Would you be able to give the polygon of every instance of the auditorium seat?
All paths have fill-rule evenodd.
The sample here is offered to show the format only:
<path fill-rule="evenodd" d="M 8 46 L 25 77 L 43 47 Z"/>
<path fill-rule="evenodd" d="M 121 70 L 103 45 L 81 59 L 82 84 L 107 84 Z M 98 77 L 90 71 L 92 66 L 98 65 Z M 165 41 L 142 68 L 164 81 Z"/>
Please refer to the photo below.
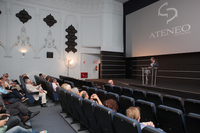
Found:
<path fill-rule="evenodd" d="M 125 115 L 126 115 L 126 111 L 129 107 L 134 106 L 135 106 L 135 102 L 134 98 L 122 95 L 119 97 L 119 109 L 118 109 L 120 113 L 124 114 Z"/>
<path fill-rule="evenodd" d="M 168 106 L 182 110 L 183 113 L 185 113 L 184 107 L 183 106 L 183 102 L 181 97 L 174 96 L 170 95 L 167 95 L 163 96 L 163 104 L 167 106 Z"/>
<path fill-rule="evenodd" d="M 77 95 L 72 95 L 73 101 L 74 106 L 77 111 L 79 115 L 79 122 L 86 127 L 89 128 L 88 120 L 87 119 L 84 112 L 83 111 L 82 106 L 82 102 L 83 98 Z M 81 128 L 77 131 L 82 131 L 82 128 Z"/>
<path fill-rule="evenodd" d="M 138 121 L 134 119 L 132 119 L 122 114 L 118 113 L 117 113 L 113 115 L 113 122 L 114 128 L 116 132 L 117 133 L 141 133 L 141 129 L 140 125 Z"/>
<path fill-rule="evenodd" d="M 165 133 L 165 132 L 160 130 L 160 129 L 155 128 L 151 126 L 147 126 L 143 128 L 141 132 L 142 133 Z"/>
<path fill-rule="evenodd" d="M 86 81 L 86 86 L 91 87 L 92 87 L 96 88 L 93 82 L 94 81 Z"/>
<path fill-rule="evenodd" d="M 118 104 L 119 102 L 119 95 L 115 93 L 109 92 L 107 94 L 106 100 L 111 99 L 115 100 Z"/>
<path fill-rule="evenodd" d="M 191 113 L 193 113 L 200 114 L 200 100 L 190 99 L 189 98 L 185 100 L 184 105 L 186 114 Z"/>
<path fill-rule="evenodd" d="M 146 100 L 150 102 L 153 102 L 156 106 L 157 108 L 158 105 L 162 105 L 163 103 L 162 97 L 160 93 L 151 92 L 147 92 L 149 93 L 146 93 Z"/>
<path fill-rule="evenodd" d="M 131 88 L 123 87 L 122 90 L 122 95 L 128 96 L 129 97 L 133 97 L 133 90 Z"/>
<path fill-rule="evenodd" d="M 61 88 L 61 97 L 64 102 L 64 106 L 67 112 L 68 113 L 71 115 L 72 115 L 72 109 L 70 105 L 69 106 L 69 102 L 70 102 L 72 101 L 68 101 L 66 96 L 68 92 L 68 91 Z M 68 115 L 69 114 L 67 114 L 67 115 Z"/>
<path fill-rule="evenodd" d="M 104 87 L 107 92 L 112 92 L 113 90 L 113 86 L 109 84 L 105 84 Z"/>
<path fill-rule="evenodd" d="M 92 94 L 96 94 L 97 92 L 97 88 L 93 87 L 89 87 L 88 90 L 88 92 L 89 98 Z"/>
<path fill-rule="evenodd" d="M 146 92 L 142 90 L 136 89 L 134 90 L 133 91 L 133 96 L 135 100 L 139 99 L 144 100 L 146 99 Z"/>
<path fill-rule="evenodd" d="M 42 80 L 43 80 L 44 83 L 41 84 L 44 84 L 47 90 L 47 95 L 51 97 L 54 101 L 58 101 L 58 97 L 57 93 L 53 88 L 52 83 L 43 79 L 39 78 Z"/>
<path fill-rule="evenodd" d="M 122 93 L 122 87 L 120 86 L 113 86 L 113 91 L 111 92 L 118 94 L 120 97 Z"/>
<path fill-rule="evenodd" d="M 82 101 L 82 107 L 85 115 L 88 120 L 90 130 L 95 133 L 100 133 L 102 132 L 100 126 L 98 124 L 96 119 L 94 115 L 94 108 L 96 105 L 96 103 L 92 101 L 88 100 L 90 99 L 85 99 L 83 100 Z"/>
<path fill-rule="evenodd" d="M 164 130 L 165 132 L 170 133 L 188 133 L 186 132 L 186 128 L 183 112 L 179 109 L 174 108 L 167 106 L 163 105 L 159 105 L 157 108 L 157 116 L 160 128 Z"/>
<path fill-rule="evenodd" d="M 64 90 L 63 92 L 61 87 L 57 87 L 56 90 L 57 94 L 59 98 L 59 101 L 61 105 L 62 109 L 62 111 L 66 111 L 66 107 L 62 96 L 62 93 L 64 93 Z"/>
<path fill-rule="evenodd" d="M 186 116 L 186 121 L 187 129 L 188 133 L 199 133 L 200 131 L 200 114 L 190 113 Z"/>
<path fill-rule="evenodd" d="M 66 83 L 70 85 L 71 87 L 71 88 L 75 87 L 74 83 L 72 81 L 64 80 L 64 83 Z M 61 83 L 61 85 L 62 85 L 62 84 Z"/>
<path fill-rule="evenodd" d="M 75 118 L 75 121 L 79 121 L 80 117 L 79 119 L 79 114 L 75 107 L 73 103 L 73 98 L 72 97 L 74 94 L 70 92 L 66 91 L 65 92 L 67 102 L 71 109 L 72 113 L 71 115 Z M 73 120 L 72 124 L 74 122 Z"/>
<path fill-rule="evenodd" d="M 144 122 L 152 121 L 157 128 L 158 124 L 156 113 L 156 107 L 154 103 L 138 99 L 135 103 L 135 106 L 140 108 L 141 110 L 140 109 L 141 116 L 141 120 L 139 121 Z"/>
<path fill-rule="evenodd" d="M 82 91 L 84 91 L 88 92 L 89 90 L 88 91 L 89 87 L 84 85 L 82 87 Z"/>
<path fill-rule="evenodd" d="M 97 94 L 100 99 L 102 103 L 106 100 L 107 93 L 108 92 L 100 89 L 98 89 L 97 92 Z"/>
<path fill-rule="evenodd" d="M 115 131 L 113 125 L 113 119 L 114 111 L 111 109 L 100 105 L 96 105 L 98 106 L 95 106 L 94 114 L 97 121 L 101 128 L 103 133 L 115 133 Z"/>

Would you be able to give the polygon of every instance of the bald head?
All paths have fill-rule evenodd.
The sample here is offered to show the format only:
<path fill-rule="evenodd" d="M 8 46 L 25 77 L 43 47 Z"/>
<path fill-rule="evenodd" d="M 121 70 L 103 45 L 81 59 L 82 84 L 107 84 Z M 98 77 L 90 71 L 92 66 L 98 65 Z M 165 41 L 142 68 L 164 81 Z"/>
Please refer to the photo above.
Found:
<path fill-rule="evenodd" d="M 111 79 L 107 82 L 111 85 L 114 85 L 113 79 L 112 81 Z"/>

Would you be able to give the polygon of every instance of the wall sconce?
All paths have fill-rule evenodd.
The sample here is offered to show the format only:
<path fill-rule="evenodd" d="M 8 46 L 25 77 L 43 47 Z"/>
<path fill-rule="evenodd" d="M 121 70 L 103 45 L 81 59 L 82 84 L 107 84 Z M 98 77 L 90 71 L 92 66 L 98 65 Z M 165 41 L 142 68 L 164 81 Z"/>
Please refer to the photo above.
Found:
<path fill-rule="evenodd" d="M 22 57 L 20 58 L 24 59 L 25 57 L 25 55 L 26 51 L 21 51 L 22 55 Z"/>

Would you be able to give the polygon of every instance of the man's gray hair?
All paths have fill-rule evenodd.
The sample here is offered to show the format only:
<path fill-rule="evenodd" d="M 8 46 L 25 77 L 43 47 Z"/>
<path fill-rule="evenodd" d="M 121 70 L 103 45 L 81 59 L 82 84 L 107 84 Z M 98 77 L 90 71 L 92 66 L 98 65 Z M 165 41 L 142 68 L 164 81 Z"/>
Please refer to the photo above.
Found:
<path fill-rule="evenodd" d="M 26 79 L 25 81 L 26 85 L 29 81 L 30 83 L 30 79 Z"/>
<path fill-rule="evenodd" d="M 75 87 L 71 89 L 71 92 L 77 95 L 78 95 L 79 91 L 77 87 Z"/>

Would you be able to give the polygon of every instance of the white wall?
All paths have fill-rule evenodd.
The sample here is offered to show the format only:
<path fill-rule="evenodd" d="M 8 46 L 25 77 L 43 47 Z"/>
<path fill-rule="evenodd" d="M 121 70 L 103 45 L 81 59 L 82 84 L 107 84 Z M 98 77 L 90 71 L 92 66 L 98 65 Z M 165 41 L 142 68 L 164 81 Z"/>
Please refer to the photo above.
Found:
<path fill-rule="evenodd" d="M 81 2 L 78 0 L 33 0 L 0 0 L 0 9 L 2 13 L 0 15 L 0 58 L 1 62 L 0 65 L 0 75 L 3 75 L 3 73 L 8 72 L 11 78 L 18 79 L 19 75 L 26 73 L 30 76 L 33 81 L 33 75 L 37 75 L 40 73 L 57 77 L 60 75 L 67 75 L 67 64 L 65 61 L 72 58 L 74 62 L 70 69 L 70 76 L 77 78 L 80 78 L 80 73 L 83 71 L 89 71 L 89 78 L 98 78 L 98 70 L 96 73 L 92 68 L 94 67 L 93 60 L 100 60 L 100 50 L 123 52 L 123 5 L 118 2 L 110 0 L 102 0 L 94 1 L 82 0 Z M 66 28 L 72 24 L 78 32 L 76 35 L 78 39 L 76 40 L 77 44 L 76 49 L 78 50 L 75 54 L 71 52 L 66 54 L 65 48 L 67 48 L 65 35 L 67 35 Z M 24 25 L 15 15 L 24 9 L 27 11 L 32 18 Z M 50 14 L 58 21 L 51 27 L 47 26 L 43 19 Z M 45 39 L 49 37 L 53 42 L 50 47 L 46 46 Z M 46 52 L 53 52 L 54 56 L 52 59 L 46 58 Z M 25 56 L 25 60 L 21 58 L 22 54 L 21 51 L 26 51 Z M 83 65 L 81 60 L 87 60 L 88 63 Z M 21 40 L 25 40 L 24 47 Z M 26 33 L 21 31 L 24 27 Z M 51 31 L 52 35 L 47 34 Z"/>

